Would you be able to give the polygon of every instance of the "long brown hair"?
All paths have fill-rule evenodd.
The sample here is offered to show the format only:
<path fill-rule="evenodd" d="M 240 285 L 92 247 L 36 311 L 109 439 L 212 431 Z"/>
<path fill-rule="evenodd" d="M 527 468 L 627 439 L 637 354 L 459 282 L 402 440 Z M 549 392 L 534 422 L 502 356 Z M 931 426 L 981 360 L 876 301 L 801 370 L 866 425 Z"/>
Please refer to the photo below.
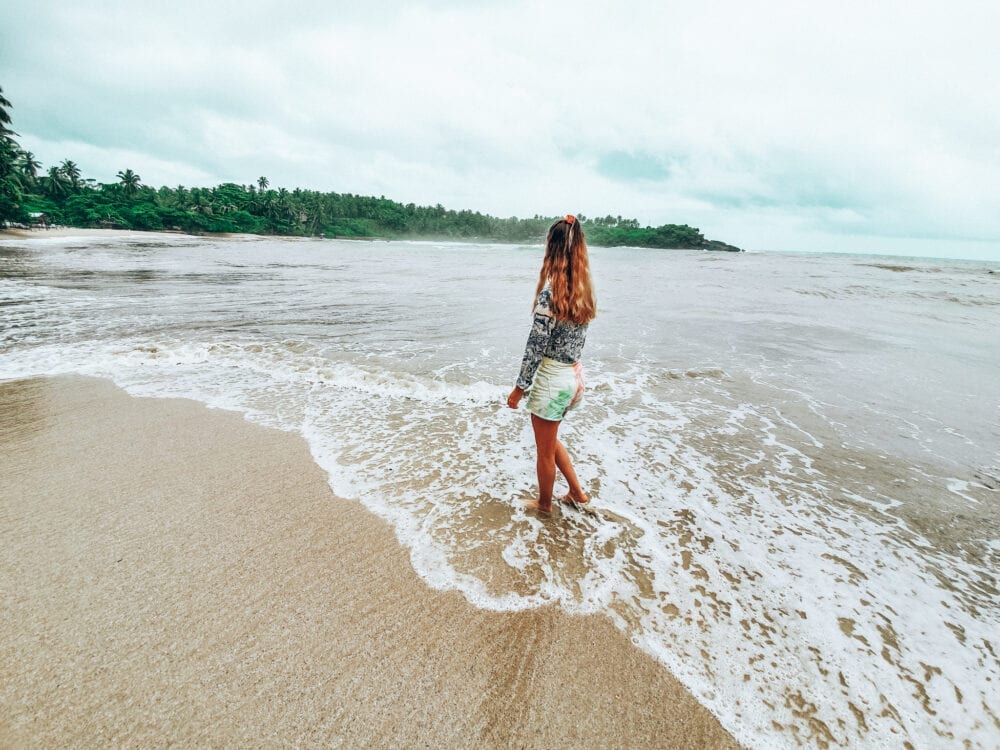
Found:
<path fill-rule="evenodd" d="M 557 220 L 550 228 L 547 233 L 544 259 L 535 296 L 535 298 L 549 281 L 551 296 L 551 310 L 555 317 L 581 325 L 588 323 L 596 317 L 596 302 L 591 278 L 588 253 L 584 233 L 577 219 L 570 214 L 563 219 Z"/>

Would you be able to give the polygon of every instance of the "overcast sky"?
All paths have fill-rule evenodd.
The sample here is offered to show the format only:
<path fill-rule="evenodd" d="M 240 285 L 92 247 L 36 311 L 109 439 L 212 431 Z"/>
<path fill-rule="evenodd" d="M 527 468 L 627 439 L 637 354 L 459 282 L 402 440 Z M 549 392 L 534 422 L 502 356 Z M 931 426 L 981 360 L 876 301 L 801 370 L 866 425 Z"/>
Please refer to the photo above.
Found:
<path fill-rule="evenodd" d="M 758 250 L 859 251 L 1000 259 L 1000 3 L 992 0 L 848 0 L 836 3 L 671 1 L 630 3 L 445 1 L 285 2 L 62 2 L 3 0 L 0 4 L 0 78 L 21 142 L 47 166 L 71 157 L 89 177 L 110 182 L 118 170 L 132 167 L 147 184 L 203 186 L 267 176 L 272 185 L 368 194 L 501 215 L 622 214 L 647 224 L 690 223 L 710 237 Z"/>

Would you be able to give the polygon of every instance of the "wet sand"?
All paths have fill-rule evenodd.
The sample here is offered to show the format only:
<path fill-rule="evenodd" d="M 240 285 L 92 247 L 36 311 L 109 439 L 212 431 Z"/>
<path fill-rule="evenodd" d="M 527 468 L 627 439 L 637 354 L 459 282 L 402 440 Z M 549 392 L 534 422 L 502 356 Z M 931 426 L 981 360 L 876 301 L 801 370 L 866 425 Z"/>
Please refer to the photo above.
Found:
<path fill-rule="evenodd" d="M 736 744 L 709 712 L 654 660 L 634 647 L 603 617 L 572 617 L 552 607 L 509 615 L 476 610 L 459 593 L 431 591 L 416 575 L 388 526 L 356 503 L 334 497 L 303 440 L 188 401 L 132 398 L 106 381 L 65 377 L 0 383 L 0 746 L 296 745 L 735 748 Z"/>

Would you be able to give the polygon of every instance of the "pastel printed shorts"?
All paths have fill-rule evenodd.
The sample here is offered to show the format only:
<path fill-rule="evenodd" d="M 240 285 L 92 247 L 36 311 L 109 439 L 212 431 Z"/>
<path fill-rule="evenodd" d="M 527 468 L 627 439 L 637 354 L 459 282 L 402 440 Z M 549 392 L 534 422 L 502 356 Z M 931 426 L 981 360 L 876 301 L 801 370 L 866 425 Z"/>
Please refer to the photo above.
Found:
<path fill-rule="evenodd" d="M 543 419 L 551 421 L 561 421 L 569 410 L 574 408 L 582 401 L 585 384 L 583 378 L 583 368 L 580 362 L 572 364 L 563 363 L 544 357 L 541 361 L 531 386 L 526 405 L 528 411 Z"/>

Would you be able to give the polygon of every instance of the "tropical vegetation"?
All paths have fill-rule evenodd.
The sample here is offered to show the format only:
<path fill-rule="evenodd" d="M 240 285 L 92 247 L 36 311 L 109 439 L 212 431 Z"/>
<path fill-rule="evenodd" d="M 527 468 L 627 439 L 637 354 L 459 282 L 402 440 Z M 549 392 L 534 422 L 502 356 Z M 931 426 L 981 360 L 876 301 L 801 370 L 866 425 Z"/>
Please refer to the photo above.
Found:
<path fill-rule="evenodd" d="M 508 242 L 535 242 L 545 232 L 553 217 L 499 218 L 468 210 L 449 210 L 440 205 L 422 206 L 381 197 L 298 189 L 272 188 L 266 176 L 248 184 L 225 183 L 211 188 L 177 186 L 156 188 L 142 183 L 141 177 L 128 167 L 118 172 L 116 182 L 102 183 L 83 177 L 78 166 L 68 159 L 45 170 L 31 152 L 21 149 L 11 128 L 10 105 L 0 88 L 0 225 L 37 223 L 40 218 L 48 223 L 79 227 L 99 227 L 146 230 L 177 230 L 186 232 L 251 233 L 323 237 L 473 239 Z M 590 218 L 581 215 L 591 244 L 681 248 L 732 249 L 728 244 L 707 241 L 698 229 L 682 223 L 643 228 L 636 220 L 614 216 Z"/>

